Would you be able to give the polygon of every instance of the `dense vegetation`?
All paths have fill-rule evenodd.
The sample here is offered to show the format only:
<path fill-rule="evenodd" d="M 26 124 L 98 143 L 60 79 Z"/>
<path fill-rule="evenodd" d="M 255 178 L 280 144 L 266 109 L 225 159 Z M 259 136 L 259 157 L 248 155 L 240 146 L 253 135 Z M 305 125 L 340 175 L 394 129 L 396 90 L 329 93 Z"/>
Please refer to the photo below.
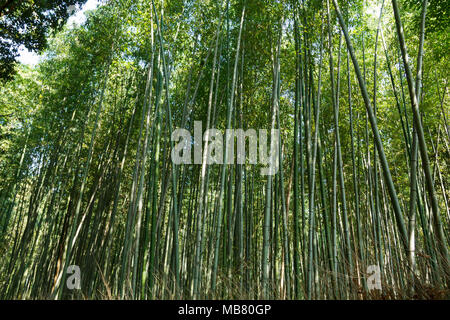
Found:
<path fill-rule="evenodd" d="M 76 6 L 85 3 L 87 0 L 23 0 L 19 1 L 9 0 L 2 0 L 0 3 L 0 80 L 11 80 L 16 71 L 15 66 L 16 59 L 19 55 L 19 49 L 21 45 L 29 50 L 42 51 L 47 45 L 46 37 L 50 31 L 55 31 L 61 28 L 65 23 L 71 13 L 75 10 Z"/>
<path fill-rule="evenodd" d="M 48 39 L 49 47 L 36 67 L 22 65 L 12 81 L 1 83 L 0 97 L 0 299 L 168 299 L 249 298 L 294 299 L 449 298 L 450 269 L 448 263 L 450 217 L 448 93 L 449 45 L 448 1 L 320 0 L 226 0 L 222 1 L 158 0 L 109 0 L 90 13 L 82 26 L 65 28 Z M 280 129 L 280 167 L 275 175 L 260 175 L 261 164 L 208 164 L 204 157 L 200 164 L 173 165 L 171 133 L 178 127 L 194 131 L 194 121 L 201 121 L 204 128 Z M 66 285 L 69 265 L 80 266 L 81 289 L 70 290 Z M 380 267 L 382 290 L 369 290 L 370 265 Z M 225 148 L 223 158 L 232 157 Z"/>

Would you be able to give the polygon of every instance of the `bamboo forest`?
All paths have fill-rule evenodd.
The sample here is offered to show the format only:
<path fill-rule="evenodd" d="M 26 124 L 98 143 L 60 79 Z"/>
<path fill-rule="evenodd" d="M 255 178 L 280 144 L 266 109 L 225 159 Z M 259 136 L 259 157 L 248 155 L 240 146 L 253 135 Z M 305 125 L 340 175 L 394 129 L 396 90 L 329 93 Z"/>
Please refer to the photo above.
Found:
<path fill-rule="evenodd" d="M 444 0 L 127 0 L 0 1 L 0 128 L 0 299 L 202 300 L 206 299 L 289 300 L 450 299 L 449 245 L 450 241 L 450 119 L 449 104 L 450 2 Z M 20 40 L 40 57 L 36 63 L 25 63 L 6 57 L 7 47 Z M 97 3 L 84 13 L 83 21 L 72 22 L 67 7 L 79 13 L 86 3 Z M 275 161 L 274 169 L 268 166 L 267 157 Z M 41 20 L 44 30 L 32 26 Z"/>

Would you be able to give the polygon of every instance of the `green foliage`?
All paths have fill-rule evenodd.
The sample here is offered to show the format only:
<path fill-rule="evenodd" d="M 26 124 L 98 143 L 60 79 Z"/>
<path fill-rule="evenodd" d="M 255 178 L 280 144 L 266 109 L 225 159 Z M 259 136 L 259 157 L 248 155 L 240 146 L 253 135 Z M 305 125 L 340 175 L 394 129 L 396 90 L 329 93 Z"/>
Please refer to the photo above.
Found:
<path fill-rule="evenodd" d="M 23 45 L 28 50 L 40 52 L 46 47 L 46 40 L 50 31 L 56 31 L 64 25 L 69 16 L 69 9 L 76 5 L 80 6 L 84 4 L 87 0 L 59 0 L 55 1 L 41 0 L 25 0 L 21 1 L 5 0 L 0 3 L 0 80 L 11 80 L 14 73 L 14 66 L 18 52 L 19 47 Z"/>
<path fill-rule="evenodd" d="M 434 227 L 430 228 L 429 199 L 422 176 L 423 163 L 419 161 L 416 248 L 417 265 L 414 276 L 401 240 L 393 209 L 358 82 L 332 5 L 328 30 L 325 1 L 230 0 L 225 2 L 176 0 L 154 1 L 117 0 L 108 2 L 89 14 L 86 23 L 76 27 L 64 26 L 53 36 L 36 31 L 49 44 L 36 68 L 21 66 L 12 80 L 0 88 L 0 253 L 0 298 L 232 298 L 378 298 L 366 290 L 366 266 L 379 263 L 383 269 L 384 298 L 431 297 L 423 287 L 445 288 L 445 270 L 439 268 Z M 377 1 L 340 1 L 370 101 L 375 110 L 378 129 L 401 207 L 401 219 L 409 220 L 411 141 L 413 115 L 391 7 L 386 0 L 377 44 Z M 448 104 L 448 38 L 445 1 L 430 1 L 426 31 L 420 107 L 443 225 L 448 238 L 449 165 Z M 170 131 L 181 126 L 191 131 L 196 120 L 209 127 L 225 130 L 229 119 L 233 128 L 270 129 L 274 113 L 279 116 L 282 156 L 280 171 L 271 178 L 259 175 L 260 165 L 172 165 Z M 405 1 L 401 11 L 413 71 L 418 51 L 420 1 Z M 56 281 L 68 263 L 82 267 L 82 290 L 74 293 Z M 67 19 L 59 8 L 50 22 L 42 21 L 42 28 L 53 27 Z M 30 2 L 24 1 L 22 11 L 31 12 Z M 240 20 L 245 5 L 241 38 L 239 43 Z M 44 48 L 34 41 L 32 49 Z"/>

